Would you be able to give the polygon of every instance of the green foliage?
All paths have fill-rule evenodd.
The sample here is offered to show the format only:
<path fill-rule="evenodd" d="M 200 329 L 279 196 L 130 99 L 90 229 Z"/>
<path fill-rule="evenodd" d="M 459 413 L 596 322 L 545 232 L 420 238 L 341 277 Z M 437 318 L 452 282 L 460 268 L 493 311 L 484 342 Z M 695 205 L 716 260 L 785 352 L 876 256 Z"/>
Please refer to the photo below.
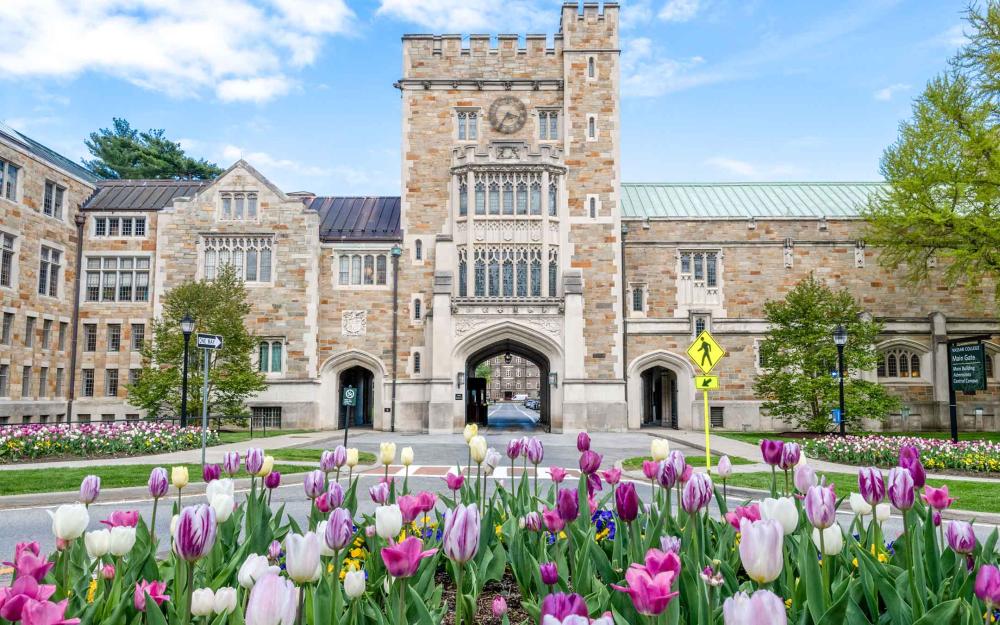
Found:
<path fill-rule="evenodd" d="M 222 335 L 223 349 L 210 352 L 209 397 L 209 414 L 238 419 L 248 416 L 244 400 L 265 388 L 263 374 L 255 370 L 250 358 L 257 343 L 244 324 L 244 318 L 251 311 L 245 286 L 231 265 L 225 265 L 214 281 L 189 281 L 179 285 L 164 296 L 162 317 L 153 321 L 152 340 L 142 347 L 143 366 L 136 384 L 129 386 L 129 402 L 148 411 L 154 417 L 180 415 L 184 340 L 179 321 L 188 313 L 195 321 L 195 333 L 201 332 Z M 193 334 L 189 351 L 188 415 L 201 415 L 204 351 L 195 348 Z"/>
<path fill-rule="evenodd" d="M 126 119 L 113 118 L 113 129 L 103 128 L 91 134 L 85 143 L 94 159 L 82 161 L 84 165 L 102 177 L 114 179 L 213 179 L 223 172 L 218 166 L 203 159 L 195 159 L 186 155 L 180 145 L 166 138 L 162 129 L 150 129 L 144 133 L 132 128 Z"/>
<path fill-rule="evenodd" d="M 880 260 L 887 268 L 899 271 L 911 285 L 935 277 L 947 284 L 963 283 L 975 295 L 983 285 L 993 289 L 995 299 L 1000 299 L 1000 161 L 997 107 L 1000 93 L 1000 4 L 993 0 L 983 8 L 973 6 L 968 9 L 969 41 L 952 61 L 949 70 L 929 81 L 923 93 L 913 103 L 912 118 L 901 124 L 897 141 L 885 150 L 879 169 L 889 184 L 887 192 L 873 197 L 863 216 L 869 221 L 865 239 L 881 248 Z"/>
<path fill-rule="evenodd" d="M 764 305 L 769 328 L 767 339 L 760 345 L 763 373 L 756 378 L 754 391 L 766 400 L 762 407 L 770 414 L 798 427 L 817 432 L 828 431 L 832 425 L 831 410 L 839 406 L 839 380 L 830 373 L 837 370 L 837 350 L 832 338 L 834 328 L 841 323 L 848 331 L 848 340 L 844 350 L 846 424 L 853 430 L 859 426 L 861 418 L 883 420 L 900 402 L 877 383 L 856 378 L 851 374 L 875 368 L 877 355 L 873 345 L 882 328 L 880 323 L 862 318 L 862 310 L 847 290 L 833 291 L 811 274 L 793 288 L 783 300 L 771 300 Z"/>
<path fill-rule="evenodd" d="M 492 376 L 492 368 L 487 360 L 477 365 L 475 372 L 475 377 L 484 378 L 486 381 L 487 389 L 490 385 Z"/>

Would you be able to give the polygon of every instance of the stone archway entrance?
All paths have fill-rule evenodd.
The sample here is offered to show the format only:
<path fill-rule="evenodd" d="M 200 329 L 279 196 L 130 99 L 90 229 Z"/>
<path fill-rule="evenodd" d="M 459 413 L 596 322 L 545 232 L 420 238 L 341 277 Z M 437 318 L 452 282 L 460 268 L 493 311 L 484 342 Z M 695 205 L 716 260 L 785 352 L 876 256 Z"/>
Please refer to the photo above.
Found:
<path fill-rule="evenodd" d="M 678 398 L 679 392 L 676 373 L 672 370 L 662 366 L 657 365 L 644 370 L 641 375 L 642 383 L 642 425 L 668 427 L 675 429 L 679 428 L 678 407 Z"/>
<path fill-rule="evenodd" d="M 695 399 L 694 378 L 695 372 L 688 360 L 682 356 L 665 350 L 658 350 L 636 357 L 628 366 L 628 427 L 633 430 L 645 426 L 655 426 L 687 429 L 695 427 L 692 406 Z"/>
<path fill-rule="evenodd" d="M 481 426 L 495 425 L 499 427 L 538 427 L 551 430 L 551 395 L 549 382 L 550 360 L 540 351 L 513 339 L 504 339 L 477 350 L 468 357 L 465 364 L 465 374 L 467 382 L 467 393 L 465 411 L 465 423 L 475 423 Z M 523 370 L 537 368 L 537 375 L 523 375 L 515 377 L 528 382 L 520 388 L 503 386 L 504 382 L 484 377 L 482 369 L 477 375 L 477 367 L 494 362 L 499 357 L 499 368 Z M 532 422 L 532 415 L 537 412 L 537 422 Z M 492 409 L 494 415 L 492 424 L 490 414 Z"/>
<path fill-rule="evenodd" d="M 339 375 L 338 386 L 340 390 L 338 428 L 343 429 L 350 421 L 350 427 L 372 427 L 374 419 L 373 411 L 375 390 L 374 385 L 374 373 L 362 366 L 354 366 L 342 371 Z M 353 405 L 345 405 L 343 399 L 345 389 L 349 392 L 353 391 Z"/>

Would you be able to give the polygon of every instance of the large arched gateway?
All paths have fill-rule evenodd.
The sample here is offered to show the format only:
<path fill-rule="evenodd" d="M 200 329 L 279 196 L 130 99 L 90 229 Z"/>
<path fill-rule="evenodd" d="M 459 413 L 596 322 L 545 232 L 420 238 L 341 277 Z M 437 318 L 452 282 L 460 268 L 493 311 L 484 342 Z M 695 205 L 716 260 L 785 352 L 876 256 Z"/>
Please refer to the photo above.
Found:
<path fill-rule="evenodd" d="M 525 427 L 536 426 L 549 430 L 551 426 L 551 414 L 549 381 L 550 366 L 549 359 L 541 352 L 517 340 L 504 339 L 477 350 L 467 358 L 465 366 L 465 377 L 467 381 L 466 406 L 466 423 L 475 423 L 481 426 L 504 426 Z M 497 418 L 499 410 L 507 405 L 511 406 L 514 418 Z M 508 371 L 501 379 L 491 379 L 491 373 L 501 371 Z M 498 355 L 500 365 L 491 367 L 489 363 L 496 362 Z M 529 376 L 523 373 L 535 369 Z M 537 412 L 537 422 L 533 417 Z"/>

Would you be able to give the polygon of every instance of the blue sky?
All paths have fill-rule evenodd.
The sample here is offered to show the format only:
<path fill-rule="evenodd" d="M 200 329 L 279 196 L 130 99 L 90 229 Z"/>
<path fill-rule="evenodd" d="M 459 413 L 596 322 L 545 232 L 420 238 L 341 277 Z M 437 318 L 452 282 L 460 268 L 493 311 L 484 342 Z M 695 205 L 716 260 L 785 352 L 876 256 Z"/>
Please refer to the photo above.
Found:
<path fill-rule="evenodd" d="M 409 32 L 555 32 L 561 3 L 553 0 L 80 0 L 3 0 L 0 4 L 0 119 L 75 160 L 86 156 L 83 138 L 118 115 L 140 128 L 163 128 L 192 154 L 226 165 L 243 155 L 282 188 L 328 194 L 395 194 L 399 192 L 399 94 L 391 85 L 400 75 L 400 35 Z M 965 1 L 626 0 L 622 2 L 622 176 L 627 181 L 877 180 L 879 157 L 909 113 L 911 101 L 961 44 Z"/>

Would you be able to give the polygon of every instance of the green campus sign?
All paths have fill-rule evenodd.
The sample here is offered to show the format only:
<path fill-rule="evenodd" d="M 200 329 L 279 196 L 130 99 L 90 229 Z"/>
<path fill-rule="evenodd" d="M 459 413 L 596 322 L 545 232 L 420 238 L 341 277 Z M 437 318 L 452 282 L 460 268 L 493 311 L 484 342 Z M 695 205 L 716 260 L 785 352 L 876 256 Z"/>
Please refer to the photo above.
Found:
<path fill-rule="evenodd" d="M 982 343 L 973 344 L 949 344 L 949 359 L 951 374 L 951 382 L 955 391 L 969 391 L 986 390 L 985 373 L 984 350 Z"/>
<path fill-rule="evenodd" d="M 349 386 L 343 389 L 343 394 L 342 405 L 350 407 L 356 406 L 357 402 L 357 391 L 355 387 Z"/>

